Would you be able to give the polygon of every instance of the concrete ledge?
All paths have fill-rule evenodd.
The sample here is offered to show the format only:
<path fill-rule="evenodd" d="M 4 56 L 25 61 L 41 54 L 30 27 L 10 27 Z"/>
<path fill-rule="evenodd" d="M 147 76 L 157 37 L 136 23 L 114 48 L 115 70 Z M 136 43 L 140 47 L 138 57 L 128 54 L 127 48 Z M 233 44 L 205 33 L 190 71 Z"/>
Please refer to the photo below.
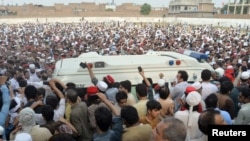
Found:
<path fill-rule="evenodd" d="M 219 22 L 220 27 L 221 26 L 227 27 L 231 26 L 231 25 L 235 27 L 236 26 L 241 25 L 241 27 L 248 26 L 250 26 L 250 19 L 227 19 L 207 18 L 189 18 L 169 17 L 164 17 L 166 18 L 158 17 L 108 17 L 84 17 L 84 21 L 92 22 L 117 21 L 124 22 L 122 21 L 133 22 L 137 22 L 158 23 L 156 22 L 162 23 L 162 22 L 174 24 L 175 23 L 179 23 L 199 25 L 212 24 L 217 26 Z M 6 23 L 7 24 L 20 24 L 28 22 L 36 23 L 37 21 L 40 23 L 45 23 L 47 22 L 52 23 L 57 22 L 70 23 L 74 23 L 81 22 L 82 17 L 53 17 L 55 18 L 50 17 L 48 18 L 12 18 L 14 19 L 8 18 L 4 18 L 0 19 L 0 24 Z"/>

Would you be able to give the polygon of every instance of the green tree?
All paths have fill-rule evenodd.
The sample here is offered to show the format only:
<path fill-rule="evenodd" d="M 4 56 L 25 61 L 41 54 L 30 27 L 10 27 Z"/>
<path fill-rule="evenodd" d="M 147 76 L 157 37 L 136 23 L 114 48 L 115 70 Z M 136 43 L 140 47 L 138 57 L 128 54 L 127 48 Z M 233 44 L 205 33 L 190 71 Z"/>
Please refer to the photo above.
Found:
<path fill-rule="evenodd" d="M 149 15 L 151 11 L 151 5 L 150 5 L 146 3 L 144 3 L 141 8 L 140 13 L 143 15 Z"/>
<path fill-rule="evenodd" d="M 104 10 L 106 11 L 113 11 L 113 9 L 109 8 L 107 9 Z"/>

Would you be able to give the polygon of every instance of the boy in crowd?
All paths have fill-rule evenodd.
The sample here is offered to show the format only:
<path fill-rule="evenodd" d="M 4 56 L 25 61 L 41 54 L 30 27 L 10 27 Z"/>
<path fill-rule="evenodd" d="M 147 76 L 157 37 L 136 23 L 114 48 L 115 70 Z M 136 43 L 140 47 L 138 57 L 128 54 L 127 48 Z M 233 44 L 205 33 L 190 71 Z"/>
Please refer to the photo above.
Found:
<path fill-rule="evenodd" d="M 160 103 L 158 101 L 154 100 L 149 100 L 146 105 L 147 107 L 147 113 L 146 115 L 141 117 L 140 119 L 140 123 L 146 124 L 150 124 L 152 128 L 153 129 L 154 129 L 159 121 L 160 121 L 159 116 L 161 108 L 162 108 Z"/>

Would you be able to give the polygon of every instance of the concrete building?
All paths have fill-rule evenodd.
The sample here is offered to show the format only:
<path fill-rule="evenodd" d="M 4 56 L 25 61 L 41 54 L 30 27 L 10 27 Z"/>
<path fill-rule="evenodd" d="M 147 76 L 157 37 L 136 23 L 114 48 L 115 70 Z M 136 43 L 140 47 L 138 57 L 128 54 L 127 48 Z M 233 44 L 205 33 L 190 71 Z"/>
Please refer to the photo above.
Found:
<path fill-rule="evenodd" d="M 114 1 L 115 0 L 112 0 L 112 2 L 105 5 L 105 10 L 108 11 L 116 11 L 116 5 Z"/>
<path fill-rule="evenodd" d="M 217 12 L 214 7 L 214 3 L 212 3 L 212 0 L 172 0 L 169 4 L 169 10 L 168 14 L 170 15 L 177 16 L 197 17 L 213 17 Z"/>
<path fill-rule="evenodd" d="M 250 0 L 240 0 L 242 1 L 238 0 L 229 0 L 227 9 L 227 13 L 230 14 L 239 14 L 243 15 L 244 13 L 244 12 L 245 7 L 247 11 L 246 14 L 250 14 Z M 231 12 L 230 11 L 230 7 L 233 7 L 234 9 L 233 13 Z M 240 8 L 240 13 L 237 13 L 237 8 Z"/>
<path fill-rule="evenodd" d="M 12 11 L 6 6 L 0 6 L 0 16 L 5 16 L 12 15 L 16 15 L 17 13 Z"/>

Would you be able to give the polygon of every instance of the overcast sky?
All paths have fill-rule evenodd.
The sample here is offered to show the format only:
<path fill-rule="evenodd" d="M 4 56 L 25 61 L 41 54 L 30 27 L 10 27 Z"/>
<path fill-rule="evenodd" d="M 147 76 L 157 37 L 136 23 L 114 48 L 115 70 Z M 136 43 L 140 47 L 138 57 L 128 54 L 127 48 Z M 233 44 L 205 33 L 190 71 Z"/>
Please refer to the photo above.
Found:
<path fill-rule="evenodd" d="M 113 1 L 111 0 L 2 0 L 0 1 L 4 3 L 4 5 L 10 4 L 14 4 L 23 5 L 24 3 L 27 4 L 31 3 L 36 4 L 41 4 L 46 6 L 53 5 L 55 4 L 53 3 L 63 3 L 67 5 L 69 3 L 76 3 L 87 2 L 104 3 L 109 3 Z M 130 2 L 134 3 L 139 4 L 147 3 L 154 7 L 157 7 L 168 6 L 170 0 L 114 0 L 114 2 L 118 5 L 120 5 L 122 3 Z M 216 7 L 222 7 L 222 6 L 223 1 L 225 4 L 229 1 L 227 0 L 212 0 L 215 4 Z"/>

